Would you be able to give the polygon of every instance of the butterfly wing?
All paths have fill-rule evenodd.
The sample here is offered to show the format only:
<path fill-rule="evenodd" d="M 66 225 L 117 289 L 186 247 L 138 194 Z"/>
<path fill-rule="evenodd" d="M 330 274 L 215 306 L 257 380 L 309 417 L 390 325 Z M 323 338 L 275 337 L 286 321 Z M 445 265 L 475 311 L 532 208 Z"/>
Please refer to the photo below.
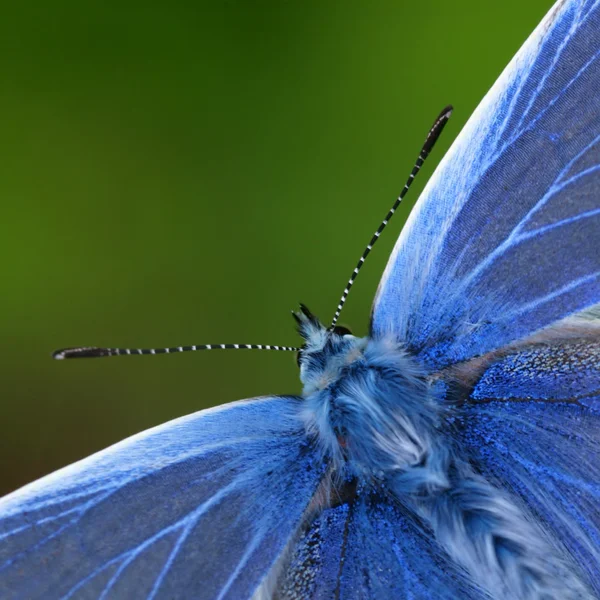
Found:
<path fill-rule="evenodd" d="M 557 320 L 600 301 L 600 49 L 600 4 L 591 0 L 563 0 L 557 3 L 524 45 L 479 106 L 432 177 L 402 233 L 387 266 L 374 303 L 371 327 L 374 337 L 391 334 L 403 340 L 433 368 L 438 368 L 488 352 L 524 337 Z"/>
<path fill-rule="evenodd" d="M 297 416 L 299 398 L 271 397 L 234 403 L 181 418 L 133 437 L 25 487 L 0 501 L 0 597 L 5 598 L 225 598 L 248 598 L 259 585 L 299 525 L 323 473 L 305 439 L 303 426 Z"/>
<path fill-rule="evenodd" d="M 277 597 L 283 600 L 318 598 L 336 598 L 340 600 L 386 600 L 390 598 L 411 598 L 415 600 L 482 600 L 485 596 L 472 587 L 458 569 L 451 565 L 443 552 L 435 543 L 431 534 L 419 529 L 413 517 L 392 499 L 366 489 L 348 501 L 326 509 L 310 524 L 299 539 L 280 583 Z"/>
<path fill-rule="evenodd" d="M 517 352 L 510 353 L 487 368 L 477 383 L 471 395 L 472 400 L 486 402 L 492 400 L 529 400 L 574 403 L 591 408 L 600 409 L 600 335 L 595 339 L 569 339 L 531 345 Z"/>
<path fill-rule="evenodd" d="M 473 389 L 470 400 L 462 409 L 457 432 L 461 445 L 479 465 L 484 476 L 504 487 L 525 505 L 586 572 L 591 586 L 600 596 L 600 410 L 600 336 L 595 339 L 571 339 L 533 346 L 510 354 L 489 366 Z"/>

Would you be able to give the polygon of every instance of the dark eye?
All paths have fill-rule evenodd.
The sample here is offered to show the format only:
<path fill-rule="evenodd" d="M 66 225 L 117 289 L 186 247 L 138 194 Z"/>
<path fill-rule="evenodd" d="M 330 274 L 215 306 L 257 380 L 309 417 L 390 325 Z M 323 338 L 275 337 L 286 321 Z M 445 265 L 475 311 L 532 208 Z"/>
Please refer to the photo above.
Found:
<path fill-rule="evenodd" d="M 348 335 L 352 334 L 350 330 L 348 328 L 341 326 L 335 326 L 333 329 L 333 333 L 334 333 L 340 336 Z"/>

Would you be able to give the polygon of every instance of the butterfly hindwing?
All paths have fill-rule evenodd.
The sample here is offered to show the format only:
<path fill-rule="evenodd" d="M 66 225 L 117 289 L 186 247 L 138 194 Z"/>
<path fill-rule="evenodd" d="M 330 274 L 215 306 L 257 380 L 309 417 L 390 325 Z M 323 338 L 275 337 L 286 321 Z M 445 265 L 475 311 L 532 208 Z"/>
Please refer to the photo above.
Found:
<path fill-rule="evenodd" d="M 371 327 L 374 337 L 390 334 L 403 340 L 435 370 L 486 353 L 530 334 L 555 321 L 600 301 L 600 106 L 598 83 L 600 79 L 600 4 L 591 0 L 564 0 L 558 3 L 529 38 L 477 109 L 431 179 L 403 231 L 388 264 L 374 304 Z"/>
<path fill-rule="evenodd" d="M 466 449 L 487 479 L 506 489 L 526 507 L 552 536 L 557 544 L 565 548 L 586 575 L 589 583 L 600 596 L 600 413 L 598 403 L 600 396 L 600 338 L 595 340 L 574 339 L 529 347 L 508 355 L 489 366 L 474 387 L 470 400 L 461 409 L 457 434 L 462 447 Z"/>
<path fill-rule="evenodd" d="M 308 445 L 297 412 L 299 398 L 273 397 L 235 403 L 184 417 L 135 436 L 19 490 L 0 501 L 0 598 L 213 598 L 248 598 L 263 580 L 297 528 L 321 478 L 322 470 Z"/>
<path fill-rule="evenodd" d="M 472 586 L 458 569 L 451 564 L 441 548 L 436 545 L 430 533 L 420 529 L 414 517 L 384 491 L 382 496 L 376 491 L 365 488 L 352 499 L 324 510 L 310 525 L 298 541 L 281 581 L 277 598 L 281 600 L 298 600 L 308 598 L 337 598 L 341 600 L 385 600 L 389 598 L 411 598 L 415 600 L 477 600 L 485 597 Z"/>
<path fill-rule="evenodd" d="M 600 336 L 596 339 L 571 339 L 544 344 L 535 344 L 514 353 L 510 353 L 487 368 L 475 387 L 471 395 L 473 400 L 531 400 L 569 402 L 600 409 Z"/>

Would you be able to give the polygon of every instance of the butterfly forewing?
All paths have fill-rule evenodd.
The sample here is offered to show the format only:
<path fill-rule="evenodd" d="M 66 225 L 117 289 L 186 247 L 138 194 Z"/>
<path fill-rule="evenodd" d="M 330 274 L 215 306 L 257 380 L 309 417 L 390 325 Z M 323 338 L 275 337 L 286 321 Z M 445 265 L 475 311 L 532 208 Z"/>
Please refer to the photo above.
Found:
<path fill-rule="evenodd" d="M 299 525 L 324 472 L 306 440 L 297 413 L 299 398 L 281 397 L 244 401 L 181 418 L 132 438 L 13 493 L 0 502 L 0 597 L 5 598 L 214 598 L 246 598 L 260 585 Z"/>
<path fill-rule="evenodd" d="M 435 369 L 491 351 L 530 334 L 555 321 L 600 301 L 600 96 L 600 7 L 596 2 L 571 0 L 558 3 L 534 32 L 478 108 L 428 184 L 399 239 L 387 267 L 373 307 L 372 334 L 377 337 L 392 332 Z"/>

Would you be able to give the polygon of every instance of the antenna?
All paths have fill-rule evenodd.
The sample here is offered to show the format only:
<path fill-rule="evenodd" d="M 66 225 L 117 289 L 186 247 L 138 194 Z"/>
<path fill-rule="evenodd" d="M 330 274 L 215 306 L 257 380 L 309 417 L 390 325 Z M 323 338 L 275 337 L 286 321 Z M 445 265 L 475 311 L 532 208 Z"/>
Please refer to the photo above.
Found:
<path fill-rule="evenodd" d="M 267 350 L 297 352 L 301 352 L 302 348 L 285 346 L 254 344 L 204 344 L 199 345 L 157 348 L 119 348 L 91 347 L 85 346 L 60 349 L 53 352 L 52 357 L 57 360 L 77 358 L 93 358 L 128 355 L 147 355 L 192 352 L 204 350 Z M 397 209 L 436 142 L 452 113 L 452 106 L 447 106 L 442 111 L 429 131 L 417 160 L 400 194 L 366 247 L 345 288 L 330 326 L 329 331 L 334 329 L 352 286 L 368 255 Z M 305 307 L 301 306 L 302 311 L 306 317 L 314 318 Z M 298 316 L 294 314 L 298 321 Z"/>
<path fill-rule="evenodd" d="M 201 345 L 170 347 L 153 349 L 147 348 L 139 348 L 135 349 L 125 348 L 81 347 L 66 348 L 54 351 L 52 357 L 57 360 L 76 358 L 92 358 L 127 355 L 150 355 L 200 351 L 203 350 L 227 350 L 231 349 L 240 350 L 269 350 L 299 352 L 301 348 L 273 345 L 251 344 L 207 344 Z"/>
<path fill-rule="evenodd" d="M 445 126 L 453 111 L 453 107 L 450 105 L 444 108 L 433 124 L 427 136 L 413 168 L 400 194 L 366 247 L 351 275 L 341 297 L 329 329 L 331 332 L 338 320 L 349 293 L 368 255 L 399 206 L 436 142 Z"/>

